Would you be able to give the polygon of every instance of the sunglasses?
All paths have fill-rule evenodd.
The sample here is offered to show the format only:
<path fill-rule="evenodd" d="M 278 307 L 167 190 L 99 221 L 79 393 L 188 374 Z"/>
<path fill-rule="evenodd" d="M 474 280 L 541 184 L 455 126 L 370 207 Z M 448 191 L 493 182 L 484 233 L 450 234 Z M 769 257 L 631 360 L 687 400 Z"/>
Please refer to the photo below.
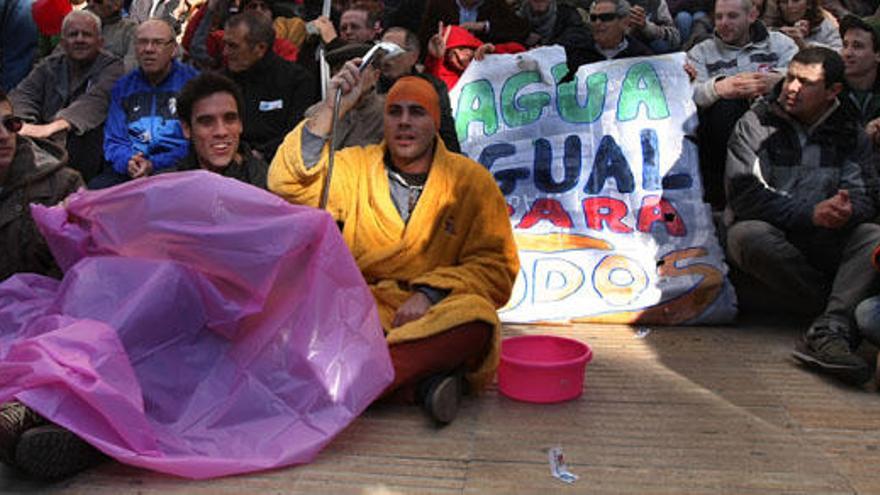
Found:
<path fill-rule="evenodd" d="M 16 133 L 22 129 L 23 123 L 22 118 L 10 115 L 2 118 L 2 125 L 8 132 L 12 133 Z"/>
<path fill-rule="evenodd" d="M 599 21 L 604 22 L 610 22 L 615 20 L 619 17 L 614 13 L 604 13 L 602 14 L 590 14 L 589 18 L 591 22 L 595 22 Z"/>

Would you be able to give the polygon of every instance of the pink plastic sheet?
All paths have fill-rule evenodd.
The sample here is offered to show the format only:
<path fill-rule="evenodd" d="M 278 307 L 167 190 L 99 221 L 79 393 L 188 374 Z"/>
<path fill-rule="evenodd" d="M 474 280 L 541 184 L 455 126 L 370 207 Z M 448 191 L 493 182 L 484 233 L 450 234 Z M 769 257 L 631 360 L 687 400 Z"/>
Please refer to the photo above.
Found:
<path fill-rule="evenodd" d="M 61 282 L 32 274 L 19 274 L 0 284 L 0 402 L 15 397 L 123 463 L 190 478 L 208 478 L 307 462 L 366 408 L 393 379 L 393 371 L 372 296 L 330 216 L 315 209 L 290 205 L 265 191 L 203 171 L 162 175 L 105 190 L 75 193 L 64 207 L 32 207 L 33 213 L 66 275 Z"/>

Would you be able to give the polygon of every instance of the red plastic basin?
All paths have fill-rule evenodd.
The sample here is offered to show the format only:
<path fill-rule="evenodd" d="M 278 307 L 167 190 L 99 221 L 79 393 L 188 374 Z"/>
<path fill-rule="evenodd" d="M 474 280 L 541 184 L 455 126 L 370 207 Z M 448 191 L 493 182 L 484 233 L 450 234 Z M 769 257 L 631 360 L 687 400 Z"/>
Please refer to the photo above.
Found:
<path fill-rule="evenodd" d="M 502 341 L 500 363 L 498 370 L 498 383 L 500 392 L 510 398 L 531 403 L 554 403 L 575 399 L 582 395 L 586 364 L 592 359 L 592 351 L 587 344 L 568 338 L 545 335 L 528 335 L 508 338 Z"/>

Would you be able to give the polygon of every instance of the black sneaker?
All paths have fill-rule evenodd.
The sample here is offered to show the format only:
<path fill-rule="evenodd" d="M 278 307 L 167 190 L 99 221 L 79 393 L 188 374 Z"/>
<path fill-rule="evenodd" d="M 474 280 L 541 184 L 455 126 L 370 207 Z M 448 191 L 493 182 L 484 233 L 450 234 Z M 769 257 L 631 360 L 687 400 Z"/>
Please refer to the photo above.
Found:
<path fill-rule="evenodd" d="M 845 382 L 856 385 L 861 385 L 872 379 L 872 372 L 867 362 L 859 356 L 853 353 L 846 338 L 838 332 L 828 331 L 817 331 L 811 335 L 808 333 L 801 342 L 796 345 L 793 356 L 800 361 L 808 365 L 816 368 Z"/>
<path fill-rule="evenodd" d="M 73 433 L 59 426 L 51 424 L 30 429 L 24 432 L 21 436 L 16 449 L 15 458 L 15 466 L 29 476 L 44 480 L 55 480 L 71 476 L 101 462 L 105 457 L 102 453 Z"/>
<path fill-rule="evenodd" d="M 46 421 L 31 409 L 18 401 L 11 401 L 0 405 L 0 463 L 8 465 L 14 465 L 15 450 L 21 436 L 26 430 L 46 423 Z"/>
<path fill-rule="evenodd" d="M 423 401 L 423 406 L 428 415 L 436 422 L 441 425 L 445 425 L 451 423 L 457 415 L 464 391 L 464 387 L 463 378 L 458 373 L 453 375 L 437 376 L 428 380 Z"/>

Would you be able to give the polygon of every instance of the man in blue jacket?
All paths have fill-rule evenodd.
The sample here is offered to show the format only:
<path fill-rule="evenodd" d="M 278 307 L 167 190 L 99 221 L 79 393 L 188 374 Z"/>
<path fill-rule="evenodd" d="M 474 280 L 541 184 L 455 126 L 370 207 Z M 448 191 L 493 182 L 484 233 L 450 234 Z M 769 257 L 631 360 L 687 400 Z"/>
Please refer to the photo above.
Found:
<path fill-rule="evenodd" d="M 113 88 L 105 130 L 104 155 L 111 168 L 90 182 L 89 187 L 93 189 L 112 186 L 134 178 L 149 176 L 154 172 L 172 167 L 189 153 L 189 145 L 177 117 L 176 98 L 183 85 L 198 74 L 196 70 L 173 59 L 177 47 L 173 28 L 165 21 L 153 19 L 141 24 L 136 31 L 135 44 L 139 67 L 119 80 Z"/>

